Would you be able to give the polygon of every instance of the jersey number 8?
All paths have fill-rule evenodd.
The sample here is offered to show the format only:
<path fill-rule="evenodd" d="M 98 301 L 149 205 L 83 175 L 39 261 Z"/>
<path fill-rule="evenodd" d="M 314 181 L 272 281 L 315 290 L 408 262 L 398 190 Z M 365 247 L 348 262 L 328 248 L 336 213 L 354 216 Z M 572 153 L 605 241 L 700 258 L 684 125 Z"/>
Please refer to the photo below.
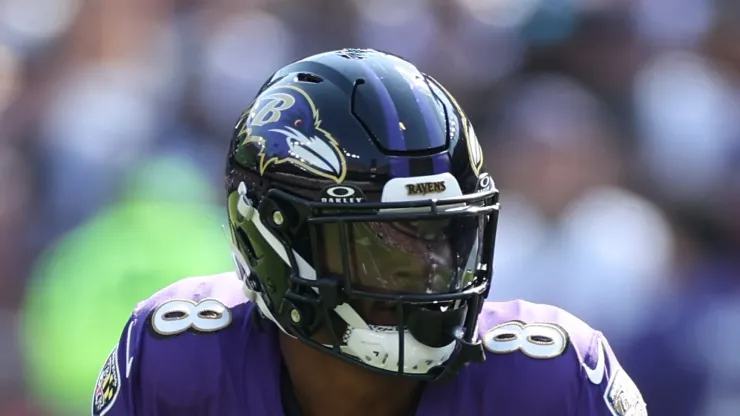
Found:
<path fill-rule="evenodd" d="M 529 357 L 537 359 L 549 359 L 558 357 L 564 353 L 568 344 L 568 337 L 564 330 L 554 324 L 538 323 L 526 324 L 516 321 L 510 321 L 491 328 L 483 337 L 484 346 L 492 353 L 503 354 L 519 351 Z"/>
<path fill-rule="evenodd" d="M 191 329 L 200 332 L 213 332 L 218 331 L 229 326 L 232 320 L 231 311 L 222 303 L 213 299 L 207 299 L 197 303 L 187 300 L 175 300 L 169 301 L 159 306 L 152 315 L 151 326 L 156 333 L 166 336 L 176 335 Z"/>

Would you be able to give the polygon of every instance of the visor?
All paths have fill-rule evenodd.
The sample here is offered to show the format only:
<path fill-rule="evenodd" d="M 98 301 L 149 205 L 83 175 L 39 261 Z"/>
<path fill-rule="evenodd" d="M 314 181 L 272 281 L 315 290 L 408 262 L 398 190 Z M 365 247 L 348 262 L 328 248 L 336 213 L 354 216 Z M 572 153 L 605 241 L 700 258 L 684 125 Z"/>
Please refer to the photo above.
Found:
<path fill-rule="evenodd" d="M 480 217 L 467 216 L 452 218 L 374 222 L 325 223 L 318 227 L 318 236 L 321 243 L 318 268 L 324 273 L 349 279 L 353 290 L 393 294 L 433 294 L 454 293 L 464 290 L 474 282 L 476 266 L 480 260 L 483 223 Z M 346 266 L 349 270 L 344 270 L 342 251 L 342 245 L 346 245 L 347 261 Z M 346 227 L 343 240 L 340 227 Z"/>

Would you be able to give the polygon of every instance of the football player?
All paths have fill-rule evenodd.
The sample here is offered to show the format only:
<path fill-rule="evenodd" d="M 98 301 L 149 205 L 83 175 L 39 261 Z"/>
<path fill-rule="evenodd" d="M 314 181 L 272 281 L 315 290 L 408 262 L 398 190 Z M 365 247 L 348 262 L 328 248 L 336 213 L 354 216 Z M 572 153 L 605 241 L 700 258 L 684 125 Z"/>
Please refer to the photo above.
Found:
<path fill-rule="evenodd" d="M 618 362 L 603 335 L 557 307 L 519 301 L 485 302 L 491 284 L 493 253 L 499 207 L 498 190 L 484 167 L 483 155 L 471 123 L 455 99 L 440 83 L 399 57 L 372 50 L 349 49 L 320 54 L 289 64 L 271 76 L 237 122 L 229 149 L 225 176 L 235 273 L 183 279 L 137 305 L 99 375 L 92 400 L 92 416 L 366 415 L 639 416 L 647 414 L 640 392 Z"/>

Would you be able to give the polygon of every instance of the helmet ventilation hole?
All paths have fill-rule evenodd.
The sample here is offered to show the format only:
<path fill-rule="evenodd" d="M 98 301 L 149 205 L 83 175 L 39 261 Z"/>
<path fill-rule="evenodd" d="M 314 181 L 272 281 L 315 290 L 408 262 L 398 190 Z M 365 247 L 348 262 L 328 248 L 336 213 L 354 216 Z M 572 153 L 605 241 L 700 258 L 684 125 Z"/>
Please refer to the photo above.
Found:
<path fill-rule="evenodd" d="M 299 73 L 296 77 L 296 81 L 300 82 L 313 83 L 315 84 L 323 82 L 323 78 L 317 75 L 310 73 Z"/>

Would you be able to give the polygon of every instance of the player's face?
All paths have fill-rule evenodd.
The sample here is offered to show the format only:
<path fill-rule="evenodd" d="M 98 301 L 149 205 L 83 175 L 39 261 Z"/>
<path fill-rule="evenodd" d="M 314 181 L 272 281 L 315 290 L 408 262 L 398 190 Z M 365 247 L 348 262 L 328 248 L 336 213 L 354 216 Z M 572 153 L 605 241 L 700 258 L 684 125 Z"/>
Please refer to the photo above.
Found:
<path fill-rule="evenodd" d="M 467 227 L 477 231 L 476 220 L 460 220 L 452 221 L 443 219 L 415 221 L 351 223 L 346 227 L 347 271 L 343 266 L 339 225 L 332 224 L 325 227 L 322 233 L 324 272 L 349 279 L 353 289 L 375 293 L 394 294 L 438 294 L 458 291 L 471 283 L 472 270 L 468 270 L 471 256 L 477 257 L 476 232 L 466 232 L 463 221 L 472 221 Z M 355 299 L 352 304 L 369 324 L 380 325 L 396 325 L 397 312 L 395 303 Z"/>

